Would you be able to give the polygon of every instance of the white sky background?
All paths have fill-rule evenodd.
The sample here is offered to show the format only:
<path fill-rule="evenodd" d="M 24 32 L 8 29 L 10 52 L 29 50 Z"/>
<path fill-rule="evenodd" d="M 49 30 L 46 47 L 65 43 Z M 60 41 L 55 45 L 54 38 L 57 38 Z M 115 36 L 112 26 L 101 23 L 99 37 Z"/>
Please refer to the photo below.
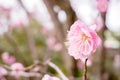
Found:
<path fill-rule="evenodd" d="M 98 16 L 99 12 L 96 7 L 96 0 L 70 0 L 71 5 L 77 16 L 77 17 L 83 21 L 88 25 L 90 25 L 94 23 L 94 19 Z M 46 7 L 43 1 L 44 0 L 22 0 L 23 2 L 23 3 L 29 12 L 33 14 L 34 18 L 39 22 L 45 27 L 49 29 L 53 29 L 54 28 L 54 24 L 53 23 Z M 106 20 L 106 24 L 109 30 L 110 29 L 111 31 L 115 31 L 119 32 L 120 30 L 120 1 L 118 0 L 110 0 L 110 4 L 107 12 Z M 18 0 L 0 0 L 0 6 L 1 6 L 5 8 L 10 9 L 8 8 L 12 9 L 10 23 L 11 21 L 11 24 L 17 23 L 16 24 L 21 21 L 26 25 L 27 25 L 29 21 L 27 16 L 25 12 L 20 6 L 17 1 Z M 65 12 L 61 10 L 58 14 L 58 18 L 61 22 L 66 20 L 66 14 Z"/>
<path fill-rule="evenodd" d="M 81 20 L 89 26 L 94 23 L 95 18 L 99 15 L 97 14 L 100 14 L 96 6 L 97 5 L 97 1 L 96 3 L 97 0 L 70 0 L 71 5 L 76 14 L 78 18 L 79 19 Z M 120 32 L 120 0 L 109 0 L 110 2 L 109 1 L 109 6 L 106 16 L 106 24 L 109 30 L 113 31 L 114 32 Z"/>
<path fill-rule="evenodd" d="M 33 15 L 36 19 L 37 20 L 45 27 L 49 29 L 53 29 L 54 25 L 49 14 L 47 9 L 43 1 L 44 0 L 22 0 L 24 4 L 28 11 L 33 13 Z"/>
<path fill-rule="evenodd" d="M 120 32 L 120 0 L 110 0 L 108 11 L 106 15 L 106 24 L 109 30 L 116 32 Z"/>
<path fill-rule="evenodd" d="M 72 7 L 76 14 L 77 18 L 84 22 L 85 24 L 89 26 L 93 24 L 95 20 L 95 19 L 100 13 L 96 6 L 97 6 L 97 2 L 96 1 L 98 0 L 70 0 L 70 3 Z M 110 0 L 109 6 L 106 16 L 106 24 L 107 28 L 111 31 L 120 33 L 120 0 Z M 104 45 L 107 47 L 112 48 L 110 47 L 115 48 L 119 48 L 120 46 L 120 42 L 114 38 L 112 37 L 108 37 L 106 40 Z"/>
<path fill-rule="evenodd" d="M 42 24 L 43 26 L 49 29 L 53 29 L 54 25 L 52 21 L 45 5 L 43 2 L 43 0 L 22 0 L 23 2 L 23 3 L 29 12 L 31 12 L 36 20 Z M 28 24 L 28 20 L 29 21 L 25 12 L 20 6 L 17 1 L 18 0 L 0 0 L 0 6 L 1 6 L 7 9 L 13 9 L 10 15 L 11 15 L 11 19 L 10 22 L 13 23 L 19 23 L 17 22 L 22 21 L 25 23 L 23 24 Z"/>
<path fill-rule="evenodd" d="M 3 7 L 7 9 L 11 9 L 10 18 L 10 19 L 9 23 L 6 21 L 5 17 L 0 14 L 0 35 L 3 35 L 3 33 L 8 31 L 8 26 L 7 24 L 11 23 L 9 24 L 15 25 L 20 23 L 18 22 L 22 22 L 25 26 L 26 25 L 29 23 L 29 19 L 27 15 L 20 5 L 17 1 L 18 0 L 0 0 L 0 7 Z M 99 12 L 96 7 L 96 0 L 70 0 L 71 5 L 76 14 L 78 18 L 79 19 L 86 23 L 89 26 L 94 23 L 95 18 L 98 16 Z M 51 17 L 43 1 L 44 0 L 22 0 L 24 5 L 30 13 L 32 13 L 34 18 L 41 24 L 42 24 L 44 28 L 45 27 L 50 30 L 54 28 L 54 25 L 51 19 Z M 106 24 L 109 30 L 110 30 L 114 32 L 120 32 L 120 0 L 110 0 L 109 6 L 106 16 Z M 64 23 L 66 21 L 67 17 L 66 13 L 58 7 L 54 7 L 55 12 L 59 13 L 58 14 L 58 18 L 61 23 Z M 107 44 L 109 43 L 108 41 Z"/>
<path fill-rule="evenodd" d="M 95 19 L 98 15 L 98 11 L 96 7 L 96 0 L 70 0 L 71 5 L 76 14 L 78 18 L 79 19 L 86 23 L 86 24 L 90 26 L 91 25 L 93 24 Z"/>

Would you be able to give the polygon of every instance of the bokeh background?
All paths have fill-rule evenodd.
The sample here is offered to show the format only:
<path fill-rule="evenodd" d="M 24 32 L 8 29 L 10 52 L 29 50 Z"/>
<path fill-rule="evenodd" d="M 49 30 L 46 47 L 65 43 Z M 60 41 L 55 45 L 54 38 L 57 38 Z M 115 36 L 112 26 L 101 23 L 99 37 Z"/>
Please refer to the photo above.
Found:
<path fill-rule="evenodd" d="M 37 61 L 44 62 L 49 59 L 60 68 L 67 77 L 71 80 L 81 80 L 81 78 L 83 74 L 83 63 L 79 60 L 75 60 L 70 56 L 67 53 L 67 47 L 65 42 L 67 41 L 66 37 L 71 25 L 78 19 L 82 20 L 84 22 L 89 26 L 94 23 L 96 18 L 99 16 L 101 21 L 96 24 L 100 25 L 97 29 L 97 33 L 98 33 L 102 40 L 101 46 L 98 49 L 92 57 L 88 65 L 88 76 L 89 80 L 120 80 L 120 13 L 120 9 L 119 11 L 120 5 L 120 1 L 118 0 L 109 0 L 108 3 L 108 7 L 107 12 L 101 12 L 95 7 L 96 3 L 97 0 L 0 0 L 0 62 L 1 66 L 4 65 L 2 64 L 10 66 L 11 65 L 5 64 L 10 61 L 5 62 L 3 58 L 3 54 L 7 52 L 11 56 L 15 57 L 17 63 L 18 62 L 22 63 L 25 67 L 29 66 L 33 64 Z M 57 72 L 48 66 L 44 66 L 46 67 L 43 67 L 38 71 L 43 72 L 56 76 L 59 76 Z M 30 78 L 21 77 L 17 79 L 12 76 L 8 76 L 7 75 L 6 80 L 42 80 L 38 77 L 28 77 Z"/>

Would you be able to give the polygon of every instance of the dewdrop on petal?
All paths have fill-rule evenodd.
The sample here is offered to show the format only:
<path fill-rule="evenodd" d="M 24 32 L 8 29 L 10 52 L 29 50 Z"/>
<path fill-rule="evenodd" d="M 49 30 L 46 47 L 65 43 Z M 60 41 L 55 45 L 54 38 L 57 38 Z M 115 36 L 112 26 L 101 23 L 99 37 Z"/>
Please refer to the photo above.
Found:
<path fill-rule="evenodd" d="M 84 23 L 79 20 L 77 20 L 71 27 L 69 32 L 68 33 L 67 38 L 68 42 L 67 40 L 68 48 L 68 54 L 72 56 L 76 59 L 81 59 L 82 61 L 89 57 L 90 55 L 91 57 L 91 54 L 95 52 L 98 46 L 100 45 L 101 41 L 99 37 L 95 31 L 87 27 Z"/>

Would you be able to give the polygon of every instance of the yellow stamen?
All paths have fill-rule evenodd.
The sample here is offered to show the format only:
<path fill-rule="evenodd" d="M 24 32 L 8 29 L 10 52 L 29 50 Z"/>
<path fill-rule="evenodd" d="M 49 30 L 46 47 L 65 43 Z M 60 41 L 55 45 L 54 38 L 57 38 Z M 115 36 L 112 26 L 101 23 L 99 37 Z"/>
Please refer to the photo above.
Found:
<path fill-rule="evenodd" d="M 85 41 L 89 38 L 87 35 L 83 34 L 82 36 L 82 40 Z"/>

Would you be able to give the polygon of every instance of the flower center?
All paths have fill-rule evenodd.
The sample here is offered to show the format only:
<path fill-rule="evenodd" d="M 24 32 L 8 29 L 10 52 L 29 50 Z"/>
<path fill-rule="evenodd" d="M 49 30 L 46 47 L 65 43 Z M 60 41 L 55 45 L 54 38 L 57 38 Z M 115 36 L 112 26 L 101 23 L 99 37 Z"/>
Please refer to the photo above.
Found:
<path fill-rule="evenodd" d="M 84 41 L 88 40 L 89 37 L 87 35 L 83 34 L 82 35 L 82 40 Z"/>

